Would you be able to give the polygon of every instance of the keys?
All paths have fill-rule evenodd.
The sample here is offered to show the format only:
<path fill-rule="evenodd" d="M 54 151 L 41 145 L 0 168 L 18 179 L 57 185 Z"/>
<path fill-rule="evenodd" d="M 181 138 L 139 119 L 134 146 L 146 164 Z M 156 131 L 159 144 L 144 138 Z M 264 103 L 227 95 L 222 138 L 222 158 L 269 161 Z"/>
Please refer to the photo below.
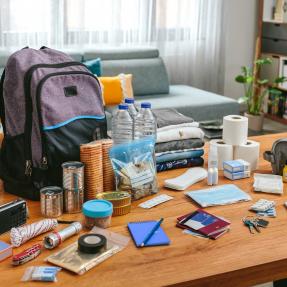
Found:
<path fill-rule="evenodd" d="M 246 217 L 242 219 L 242 220 L 245 226 L 247 226 L 251 234 L 253 234 L 255 233 L 254 230 L 258 233 L 262 232 L 261 231 L 260 228 L 262 227 L 266 228 L 269 222 L 267 220 L 263 220 L 259 218 L 253 217 Z"/>
<path fill-rule="evenodd" d="M 257 220 L 257 225 L 260 227 L 266 228 L 268 226 L 269 222 L 269 221 L 259 218 Z"/>
<path fill-rule="evenodd" d="M 255 220 L 251 220 L 251 222 L 253 225 L 255 230 L 259 233 L 261 232 L 258 224 L 256 218 Z"/>
<path fill-rule="evenodd" d="M 255 229 L 253 224 L 249 219 L 243 218 L 243 222 L 245 225 L 246 226 L 249 228 L 249 232 L 252 234 L 254 234 L 254 229 Z"/>
<path fill-rule="evenodd" d="M 254 234 L 253 229 L 254 231 L 254 227 L 252 223 L 250 223 L 252 222 L 248 220 L 244 220 L 244 224 L 249 228 L 249 232 L 252 234 Z"/>

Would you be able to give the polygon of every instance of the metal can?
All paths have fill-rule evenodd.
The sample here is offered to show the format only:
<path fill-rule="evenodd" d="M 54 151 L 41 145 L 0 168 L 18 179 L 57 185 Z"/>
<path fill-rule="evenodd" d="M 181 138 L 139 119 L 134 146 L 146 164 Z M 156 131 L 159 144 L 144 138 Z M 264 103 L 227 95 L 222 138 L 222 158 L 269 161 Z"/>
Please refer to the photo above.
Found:
<path fill-rule="evenodd" d="M 63 188 L 69 190 L 80 189 L 84 189 L 84 165 L 82 162 L 74 161 L 70 161 L 62 164 L 63 172 Z"/>
<path fill-rule="evenodd" d="M 57 186 L 49 186 L 42 188 L 40 191 L 41 209 L 41 213 L 44 217 L 53 218 L 61 216 L 63 212 L 63 189 Z"/>
<path fill-rule="evenodd" d="M 64 208 L 66 213 L 76 213 L 81 212 L 83 202 L 84 198 L 84 164 L 80 162 L 74 161 L 69 162 L 62 163 L 63 173 L 63 177 L 64 199 Z"/>
<path fill-rule="evenodd" d="M 69 190 L 65 189 L 64 192 L 64 203 L 65 207 L 64 209 L 66 213 L 77 213 L 81 212 L 84 199 L 84 191 L 82 190 Z"/>

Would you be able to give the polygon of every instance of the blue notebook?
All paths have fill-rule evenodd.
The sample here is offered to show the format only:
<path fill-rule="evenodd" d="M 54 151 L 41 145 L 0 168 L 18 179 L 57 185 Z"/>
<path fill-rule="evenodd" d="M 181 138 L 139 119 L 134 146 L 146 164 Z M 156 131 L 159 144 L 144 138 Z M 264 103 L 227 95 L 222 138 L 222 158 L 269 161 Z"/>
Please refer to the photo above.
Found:
<path fill-rule="evenodd" d="M 141 245 L 143 241 L 147 235 L 157 222 L 158 221 L 144 221 L 142 222 L 134 222 L 128 223 L 128 228 L 137 247 L 141 247 Z M 167 236 L 164 231 L 160 226 L 150 239 L 145 246 L 151 246 L 168 245 L 170 244 L 170 240 Z"/>

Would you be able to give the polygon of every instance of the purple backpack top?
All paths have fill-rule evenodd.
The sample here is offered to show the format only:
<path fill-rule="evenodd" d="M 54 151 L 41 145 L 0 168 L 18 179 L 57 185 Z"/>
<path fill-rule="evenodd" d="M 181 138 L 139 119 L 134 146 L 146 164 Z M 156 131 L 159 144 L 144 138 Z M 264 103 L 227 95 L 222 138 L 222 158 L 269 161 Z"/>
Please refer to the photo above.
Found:
<path fill-rule="evenodd" d="M 44 47 L 39 50 L 25 48 L 12 54 L 8 60 L 0 82 L 0 115 L 4 133 L 4 139 L 2 144 L 0 162 L 0 176 L 3 180 L 5 191 L 30 199 L 39 199 L 39 189 L 48 185 L 55 185 L 62 186 L 62 175 L 61 164 L 66 161 L 79 160 L 79 146 L 92 140 L 106 137 L 106 121 L 99 81 L 82 63 L 76 62 L 69 56 L 62 52 Z"/>

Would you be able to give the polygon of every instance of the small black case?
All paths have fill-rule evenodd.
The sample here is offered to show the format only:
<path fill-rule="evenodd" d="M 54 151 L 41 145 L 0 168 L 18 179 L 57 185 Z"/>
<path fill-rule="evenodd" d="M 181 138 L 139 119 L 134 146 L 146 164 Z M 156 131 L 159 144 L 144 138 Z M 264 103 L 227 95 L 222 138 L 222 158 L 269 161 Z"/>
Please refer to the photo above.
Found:
<path fill-rule="evenodd" d="M 0 234 L 2 234 L 8 231 L 10 231 L 11 228 L 20 226 L 26 223 L 27 215 L 27 204 L 25 200 L 21 199 L 17 199 L 15 200 L 10 202 L 2 205 L 0 207 Z"/>

